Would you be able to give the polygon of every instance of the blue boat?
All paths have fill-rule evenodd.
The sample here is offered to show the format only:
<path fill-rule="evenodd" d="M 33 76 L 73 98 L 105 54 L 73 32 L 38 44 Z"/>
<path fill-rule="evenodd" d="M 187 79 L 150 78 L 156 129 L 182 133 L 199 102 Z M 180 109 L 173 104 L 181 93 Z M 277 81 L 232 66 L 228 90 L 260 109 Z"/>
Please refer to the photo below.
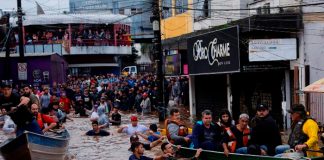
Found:
<path fill-rule="evenodd" d="M 62 130 L 64 131 L 53 133 L 50 135 L 42 135 L 27 131 L 23 134 L 19 136 L 14 139 L 9 139 L 3 142 L 0 146 L 0 150 L 2 155 L 5 160 L 63 160 L 67 152 L 70 136 L 67 130 Z"/>

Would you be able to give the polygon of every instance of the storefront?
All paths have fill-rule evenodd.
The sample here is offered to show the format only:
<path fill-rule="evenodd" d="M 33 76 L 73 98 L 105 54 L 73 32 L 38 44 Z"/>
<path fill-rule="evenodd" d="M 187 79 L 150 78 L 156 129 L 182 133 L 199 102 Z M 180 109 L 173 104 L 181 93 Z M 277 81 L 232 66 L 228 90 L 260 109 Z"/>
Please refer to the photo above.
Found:
<path fill-rule="evenodd" d="M 192 116 L 196 116 L 199 118 L 201 112 L 205 109 L 209 109 L 213 111 L 216 116 L 223 109 L 227 109 L 231 110 L 231 93 L 230 78 L 230 74 L 240 72 L 239 37 L 239 31 L 238 26 L 234 27 L 218 30 L 195 36 L 189 38 L 187 42 L 188 46 L 188 61 L 190 97 L 190 112 Z"/>

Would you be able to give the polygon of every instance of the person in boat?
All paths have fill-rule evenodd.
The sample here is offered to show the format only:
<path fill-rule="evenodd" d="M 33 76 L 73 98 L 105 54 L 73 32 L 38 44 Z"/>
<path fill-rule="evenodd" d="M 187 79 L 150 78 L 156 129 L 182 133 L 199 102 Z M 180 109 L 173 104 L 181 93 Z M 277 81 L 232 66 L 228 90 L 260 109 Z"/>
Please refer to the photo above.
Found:
<path fill-rule="evenodd" d="M 85 135 L 90 136 L 109 136 L 110 134 L 110 133 L 104 130 L 100 129 L 99 124 L 97 121 L 93 121 L 92 123 L 92 127 L 93 129 L 88 131 L 88 132 L 85 133 Z"/>
<path fill-rule="evenodd" d="M 268 155 L 272 156 L 275 155 L 275 147 L 282 144 L 282 142 L 280 132 L 278 126 L 275 121 L 270 114 L 269 108 L 267 105 L 261 104 L 257 106 L 256 111 L 257 109 L 256 117 L 252 120 L 254 123 L 254 127 L 252 127 L 251 134 L 250 146 L 248 148 L 248 153 L 251 154 L 255 154 Z"/>
<path fill-rule="evenodd" d="M 138 120 L 137 116 L 133 115 L 130 119 L 131 119 L 131 124 L 127 125 L 122 127 L 117 130 L 118 133 L 127 133 L 127 135 L 132 135 L 139 132 L 142 133 L 144 133 L 149 130 L 148 129 L 146 126 L 138 124 Z"/>
<path fill-rule="evenodd" d="M 7 113 L 6 109 L 5 108 L 1 108 L 1 116 L 5 117 L 4 118 L 4 123 L 2 129 L 6 135 L 10 138 L 15 138 L 16 125 L 12 120 L 10 116 L 6 115 Z"/>
<path fill-rule="evenodd" d="M 66 122 L 66 114 L 60 109 L 59 104 L 58 102 L 52 102 L 54 103 L 50 103 L 48 107 L 48 109 L 50 116 L 54 116 L 56 117 L 55 120 L 56 118 L 57 123 L 62 124 L 65 122 Z"/>
<path fill-rule="evenodd" d="M 233 126 L 234 125 L 231 114 L 227 109 L 225 109 L 221 111 L 219 115 L 219 121 L 216 123 L 221 127 L 223 134 L 226 132 L 226 128 L 229 128 Z"/>
<path fill-rule="evenodd" d="M 222 143 L 224 144 L 222 144 L 224 151 L 224 153 L 227 157 L 229 153 L 234 153 L 247 154 L 247 147 L 249 143 L 250 137 L 250 129 L 248 125 L 249 121 L 249 116 L 246 114 L 244 113 L 239 116 L 239 120 L 237 125 L 229 128 L 226 128 L 226 133 L 223 138 Z"/>
<path fill-rule="evenodd" d="M 170 143 L 164 142 L 166 143 L 162 143 L 161 148 L 161 149 L 163 153 L 161 160 L 176 160 L 178 159 L 177 155 L 177 151 L 181 150 L 181 147 L 178 147 L 178 149 L 174 149 L 174 148 L 171 143 Z M 202 150 L 200 147 L 198 150 L 197 148 L 196 154 L 191 158 L 189 159 L 192 160 L 198 160 L 199 157 L 202 151 Z"/>
<path fill-rule="evenodd" d="M 0 96 L 0 107 L 5 109 L 8 112 L 5 114 L 8 114 L 16 125 L 17 126 L 16 131 L 16 136 L 18 136 L 24 133 L 24 131 L 28 131 L 40 134 L 42 134 L 42 132 L 32 114 L 29 109 L 29 105 L 30 99 L 27 97 L 22 96 L 21 98 L 18 94 L 12 92 L 12 85 L 10 81 L 4 81 L 1 86 L 3 94 L 1 95 Z"/>
<path fill-rule="evenodd" d="M 166 120 L 165 124 L 166 128 L 166 132 L 167 136 L 171 143 L 172 143 L 176 145 L 189 146 L 190 142 L 190 138 L 188 136 L 188 129 L 181 120 L 180 117 L 180 113 L 178 109 L 176 108 L 172 108 L 170 111 L 170 118 Z"/>
<path fill-rule="evenodd" d="M 54 119 L 50 117 L 50 116 L 39 112 L 39 106 L 36 104 L 32 104 L 31 107 L 31 111 L 35 117 L 35 119 L 36 119 L 39 126 L 42 130 L 43 133 L 45 133 L 49 131 L 49 130 L 55 128 L 57 124 Z"/>
<path fill-rule="evenodd" d="M 0 106 L 1 108 L 5 108 L 7 112 L 11 111 L 16 107 L 24 104 L 21 102 L 20 95 L 17 94 L 12 92 L 12 85 L 10 81 L 3 81 L 1 85 L 2 94 L 0 94 Z M 27 105 L 26 103 L 25 105 Z"/>
<path fill-rule="evenodd" d="M 149 150 L 154 147 L 161 143 L 166 137 L 162 136 L 159 138 L 159 139 L 150 143 L 142 143 L 145 150 Z M 134 136 L 133 134 L 130 138 L 130 143 L 132 144 L 138 142 L 139 142 L 139 138 L 138 136 L 134 134 Z"/>
<path fill-rule="evenodd" d="M 319 129 L 317 122 L 311 118 L 307 116 L 307 114 L 304 105 L 300 104 L 297 104 L 293 105 L 292 109 L 288 111 L 291 115 L 292 124 L 291 128 L 291 132 L 289 136 L 288 143 L 287 145 L 281 145 L 276 147 L 276 154 L 280 154 L 287 150 L 291 148 L 296 150 L 297 151 L 302 151 L 302 152 L 306 151 L 307 157 L 316 157 L 323 156 L 323 154 L 319 152 L 315 152 L 307 151 L 308 149 L 311 150 L 319 151 L 318 133 Z M 279 156 L 281 155 L 276 155 Z"/>
<path fill-rule="evenodd" d="M 221 147 L 221 138 L 222 140 L 221 131 L 221 127 L 216 124 L 212 123 L 212 112 L 209 110 L 204 110 L 202 113 L 202 120 L 197 122 L 194 127 L 193 130 L 192 136 L 191 138 L 194 145 L 194 148 L 201 148 L 205 150 L 207 150 L 220 151 Z"/>

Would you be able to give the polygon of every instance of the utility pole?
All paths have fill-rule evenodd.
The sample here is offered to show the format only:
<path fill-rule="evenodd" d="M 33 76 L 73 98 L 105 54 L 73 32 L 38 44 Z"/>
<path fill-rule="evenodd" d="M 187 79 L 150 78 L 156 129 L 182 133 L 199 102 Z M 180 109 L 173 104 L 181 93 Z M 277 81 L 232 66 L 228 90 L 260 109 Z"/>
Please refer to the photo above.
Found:
<path fill-rule="evenodd" d="M 153 6 L 152 4 L 153 12 L 153 17 L 151 17 L 151 21 L 153 25 L 154 37 L 153 39 L 154 49 L 153 53 L 155 61 L 157 65 L 157 74 L 158 92 L 159 97 L 158 98 L 158 104 L 159 118 L 159 122 L 164 121 L 166 113 L 166 107 L 164 103 L 164 91 L 165 93 L 164 84 L 164 78 L 162 68 L 163 57 L 162 54 L 161 38 L 160 21 L 160 16 L 159 1 L 157 0 L 153 0 Z"/>
<path fill-rule="evenodd" d="M 4 69 L 5 73 L 6 73 L 4 78 L 7 80 L 8 80 L 12 77 L 10 77 L 11 72 L 10 63 L 10 42 L 11 44 L 10 39 L 11 32 L 10 25 L 10 14 L 7 14 L 6 17 L 6 34 L 7 32 L 5 39 L 6 37 L 5 44 L 6 49 L 5 56 L 5 60 L 6 66 L 5 64 Z"/>
<path fill-rule="evenodd" d="M 18 25 L 18 29 L 19 45 L 19 54 L 20 60 L 19 60 L 20 62 L 24 62 L 24 51 L 23 40 L 24 40 L 22 27 L 23 27 L 22 19 L 22 15 L 21 0 L 17 0 L 17 12 L 18 22 L 17 20 Z"/>

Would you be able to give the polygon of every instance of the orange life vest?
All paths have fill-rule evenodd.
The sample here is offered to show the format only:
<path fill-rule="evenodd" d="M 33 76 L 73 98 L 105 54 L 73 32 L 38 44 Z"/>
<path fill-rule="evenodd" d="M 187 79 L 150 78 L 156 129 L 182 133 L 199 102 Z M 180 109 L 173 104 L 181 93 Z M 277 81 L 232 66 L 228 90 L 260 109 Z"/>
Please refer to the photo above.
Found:
<path fill-rule="evenodd" d="M 180 136 L 184 137 L 188 135 L 188 128 L 186 127 L 181 123 L 167 119 L 165 121 L 166 134 L 168 139 L 171 143 L 175 143 L 174 142 L 171 138 L 171 136 L 168 130 L 168 124 L 173 123 L 177 124 L 179 127 L 178 136 Z"/>
<path fill-rule="evenodd" d="M 230 140 L 228 144 L 228 147 L 231 153 L 234 153 L 236 149 L 237 141 L 235 136 L 229 127 L 224 129 L 226 130 L 226 132 L 229 137 L 229 141 Z M 249 139 L 250 141 L 250 130 L 249 128 L 245 128 L 243 131 L 243 145 L 246 147 L 248 144 Z"/>

